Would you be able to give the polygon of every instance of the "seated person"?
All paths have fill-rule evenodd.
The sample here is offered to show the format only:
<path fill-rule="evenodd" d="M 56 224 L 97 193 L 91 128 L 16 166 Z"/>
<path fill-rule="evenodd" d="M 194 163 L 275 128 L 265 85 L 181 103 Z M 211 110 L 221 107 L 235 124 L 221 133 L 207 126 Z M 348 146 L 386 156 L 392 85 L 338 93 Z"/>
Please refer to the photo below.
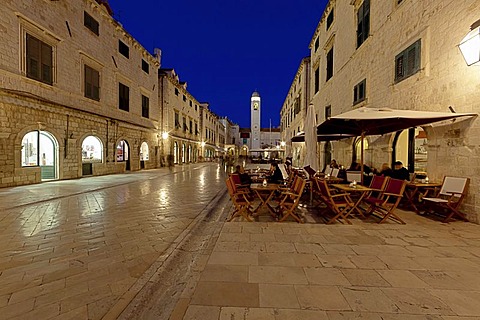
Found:
<path fill-rule="evenodd" d="M 403 163 L 400 161 L 396 161 L 394 164 L 394 169 L 392 173 L 392 178 L 401 180 L 405 180 L 409 181 L 410 179 L 409 171 L 404 167 L 403 168 Z"/>
<path fill-rule="evenodd" d="M 352 165 L 346 170 L 349 171 L 360 171 L 361 169 L 361 168 L 360 164 L 354 161 L 350 164 Z"/>
<path fill-rule="evenodd" d="M 267 178 L 269 182 L 279 184 L 283 182 L 283 175 L 277 163 L 272 161 L 270 171 L 271 173 L 269 177 Z"/>
<path fill-rule="evenodd" d="M 241 182 L 241 184 L 251 184 L 252 182 L 250 176 L 246 173 L 245 172 L 243 166 L 239 165 L 236 166 L 236 170 L 234 173 L 239 175 Z"/>
<path fill-rule="evenodd" d="M 333 159 L 330 164 L 330 168 L 332 168 L 339 169 L 339 165 L 337 163 L 335 159 Z"/>
<path fill-rule="evenodd" d="M 389 166 L 387 163 L 383 163 L 380 171 L 376 174 L 379 175 L 387 177 L 391 177 L 393 173 L 393 171 Z"/>

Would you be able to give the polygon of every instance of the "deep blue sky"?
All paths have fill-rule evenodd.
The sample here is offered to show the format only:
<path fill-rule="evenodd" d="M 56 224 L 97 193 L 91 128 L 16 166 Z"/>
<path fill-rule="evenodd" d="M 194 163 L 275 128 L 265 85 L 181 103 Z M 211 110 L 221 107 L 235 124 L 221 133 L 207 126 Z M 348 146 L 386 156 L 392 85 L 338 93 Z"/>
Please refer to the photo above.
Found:
<path fill-rule="evenodd" d="M 114 12 L 114 16 L 134 38 L 152 53 L 155 47 L 162 49 L 162 68 L 174 68 L 182 81 L 188 82 L 188 91 L 201 102 L 209 102 L 212 110 L 220 116 L 226 116 L 242 127 L 250 127 L 250 98 L 255 88 L 260 93 L 262 100 L 262 127 L 269 128 L 270 118 L 273 127 L 280 126 L 280 109 L 302 58 L 309 55 L 308 46 L 328 0 L 267 0 L 226 0 L 222 1 L 174 0 L 110 0 L 109 3 Z"/>

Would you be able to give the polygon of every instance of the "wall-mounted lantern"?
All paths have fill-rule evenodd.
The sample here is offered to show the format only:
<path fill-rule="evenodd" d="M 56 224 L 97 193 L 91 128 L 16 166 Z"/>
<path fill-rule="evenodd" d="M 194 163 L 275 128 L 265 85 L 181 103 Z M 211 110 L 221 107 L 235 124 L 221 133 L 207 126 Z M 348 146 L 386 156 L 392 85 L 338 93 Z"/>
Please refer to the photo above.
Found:
<path fill-rule="evenodd" d="M 480 19 L 471 25 L 471 30 L 463 39 L 459 45 L 459 48 L 468 66 L 472 65 L 480 61 Z"/>

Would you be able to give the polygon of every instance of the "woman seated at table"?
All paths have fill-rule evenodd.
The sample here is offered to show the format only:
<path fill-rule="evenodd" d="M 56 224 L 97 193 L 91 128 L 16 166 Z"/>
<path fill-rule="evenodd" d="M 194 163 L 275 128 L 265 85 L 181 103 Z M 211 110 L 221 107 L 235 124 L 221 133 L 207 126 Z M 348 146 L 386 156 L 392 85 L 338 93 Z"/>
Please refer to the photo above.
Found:
<path fill-rule="evenodd" d="M 234 173 L 239 175 L 240 179 L 242 184 L 251 184 L 252 182 L 251 178 L 250 177 L 247 173 L 245 173 L 243 166 L 239 165 L 236 166 L 236 170 Z"/>
<path fill-rule="evenodd" d="M 389 166 L 387 163 L 383 163 L 381 168 L 380 171 L 377 171 L 376 174 L 382 176 L 388 177 L 392 177 L 393 171 Z"/>
<path fill-rule="evenodd" d="M 270 171 L 271 173 L 267 178 L 270 183 L 275 183 L 279 184 L 283 182 L 283 175 L 277 163 L 272 161 Z"/>

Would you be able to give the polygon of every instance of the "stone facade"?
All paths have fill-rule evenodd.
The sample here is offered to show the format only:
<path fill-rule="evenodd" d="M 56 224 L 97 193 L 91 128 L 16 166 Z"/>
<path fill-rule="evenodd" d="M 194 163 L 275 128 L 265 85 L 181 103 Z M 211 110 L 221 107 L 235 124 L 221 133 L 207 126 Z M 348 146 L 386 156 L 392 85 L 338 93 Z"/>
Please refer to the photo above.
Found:
<path fill-rule="evenodd" d="M 47 133 L 55 143 L 52 157 L 54 161 L 52 178 L 61 179 L 77 178 L 83 175 L 82 144 L 85 137 L 94 136 L 102 143 L 102 160 L 91 164 L 91 174 L 104 174 L 155 167 L 159 164 L 153 155 L 148 161 L 140 161 L 140 145 L 144 142 L 149 146 L 151 156 L 157 144 L 156 132 L 159 118 L 156 87 L 159 62 L 137 42 L 110 16 L 108 8 L 90 0 L 68 2 L 6 1 L 0 16 L 1 33 L 0 88 L 0 98 L 2 130 L 0 144 L 4 158 L 1 162 L 1 187 L 40 182 L 42 178 L 42 165 L 22 166 L 22 140 L 27 133 L 34 131 Z M 30 45 L 32 38 L 41 43 L 51 55 L 52 65 L 50 70 L 42 68 L 42 72 L 51 72 L 46 82 L 31 76 L 32 68 L 26 54 L 34 51 Z M 85 86 L 86 66 L 98 72 L 98 98 L 86 98 Z M 119 82 L 129 87 L 129 111 L 119 110 Z M 122 139 L 128 144 L 129 154 L 127 161 L 117 162 L 116 146 Z M 94 32 L 84 24 L 85 15 L 91 17 L 97 24 L 98 29 Z M 142 117 L 142 95 L 149 100 L 149 117 Z M 128 57 L 118 52 L 119 40 L 128 48 Z M 148 67 L 148 72 L 142 69 L 142 63 Z"/>
<path fill-rule="evenodd" d="M 312 87 L 315 81 L 315 69 L 319 70 L 319 92 L 311 94 L 320 122 L 324 120 L 325 108 L 331 107 L 331 114 L 335 115 L 362 106 L 368 107 L 448 112 L 450 106 L 457 112 L 478 112 L 480 108 L 480 74 L 477 66 L 467 66 L 457 46 L 468 31 L 471 24 L 479 19 L 480 3 L 474 0 L 459 1 L 437 0 L 414 1 L 408 0 L 396 1 L 330 0 L 310 42 Z M 441 181 L 444 175 L 471 177 L 469 192 L 463 209 L 472 221 L 479 221 L 480 207 L 476 199 L 479 195 L 480 143 L 477 138 L 480 127 L 475 119 L 445 124 L 424 126 L 428 139 L 427 173 L 431 180 Z M 391 163 L 395 160 L 392 155 L 395 134 L 367 137 L 368 148 L 365 152 L 367 164 L 378 168 L 384 162 Z M 352 138 L 332 144 L 332 155 L 338 162 L 348 165 L 352 160 L 354 150 Z M 359 35 L 357 28 L 362 17 L 359 13 L 369 1 L 369 34 Z M 401 56 L 415 46 L 415 59 L 405 63 L 419 64 L 417 68 L 406 66 L 402 69 Z M 402 70 L 415 70 L 406 76 Z M 326 157 L 322 151 L 321 160 L 325 161 Z"/>
<path fill-rule="evenodd" d="M 292 143 L 292 138 L 299 133 L 304 131 L 304 122 L 306 115 L 308 105 L 310 101 L 310 57 L 307 57 L 302 60 L 282 106 L 280 114 L 281 120 L 281 138 L 285 143 L 285 154 L 288 156 L 293 158 L 294 166 L 299 166 L 303 165 L 303 160 L 305 156 L 305 152 L 304 143 Z"/>
<path fill-rule="evenodd" d="M 196 162 L 203 153 L 201 142 L 209 144 L 214 155 L 218 144 L 225 140 L 225 133 L 219 133 L 218 117 L 208 110 L 208 104 L 201 104 L 186 91 L 186 83 L 180 83 L 174 73 L 159 78 L 160 52 L 151 54 L 126 31 L 111 15 L 111 10 L 105 1 L 84 0 L 74 1 L 17 1 L 5 0 L 0 15 L 0 155 L 0 187 L 37 183 L 50 179 L 70 179 L 84 176 L 118 173 L 130 170 L 150 169 L 166 165 L 167 155 L 173 154 L 174 141 L 178 142 L 177 152 L 185 143 L 187 152 L 177 154 L 177 163 Z M 181 129 L 175 126 L 175 112 L 181 113 Z M 203 125 L 208 126 L 209 136 L 205 136 Z M 163 139 L 165 131 L 170 133 L 170 140 Z M 86 143 L 94 139 L 95 146 Z M 188 127 L 183 127 L 184 116 Z M 175 96 L 175 88 L 181 92 Z M 168 90 L 168 94 L 159 90 Z"/>

